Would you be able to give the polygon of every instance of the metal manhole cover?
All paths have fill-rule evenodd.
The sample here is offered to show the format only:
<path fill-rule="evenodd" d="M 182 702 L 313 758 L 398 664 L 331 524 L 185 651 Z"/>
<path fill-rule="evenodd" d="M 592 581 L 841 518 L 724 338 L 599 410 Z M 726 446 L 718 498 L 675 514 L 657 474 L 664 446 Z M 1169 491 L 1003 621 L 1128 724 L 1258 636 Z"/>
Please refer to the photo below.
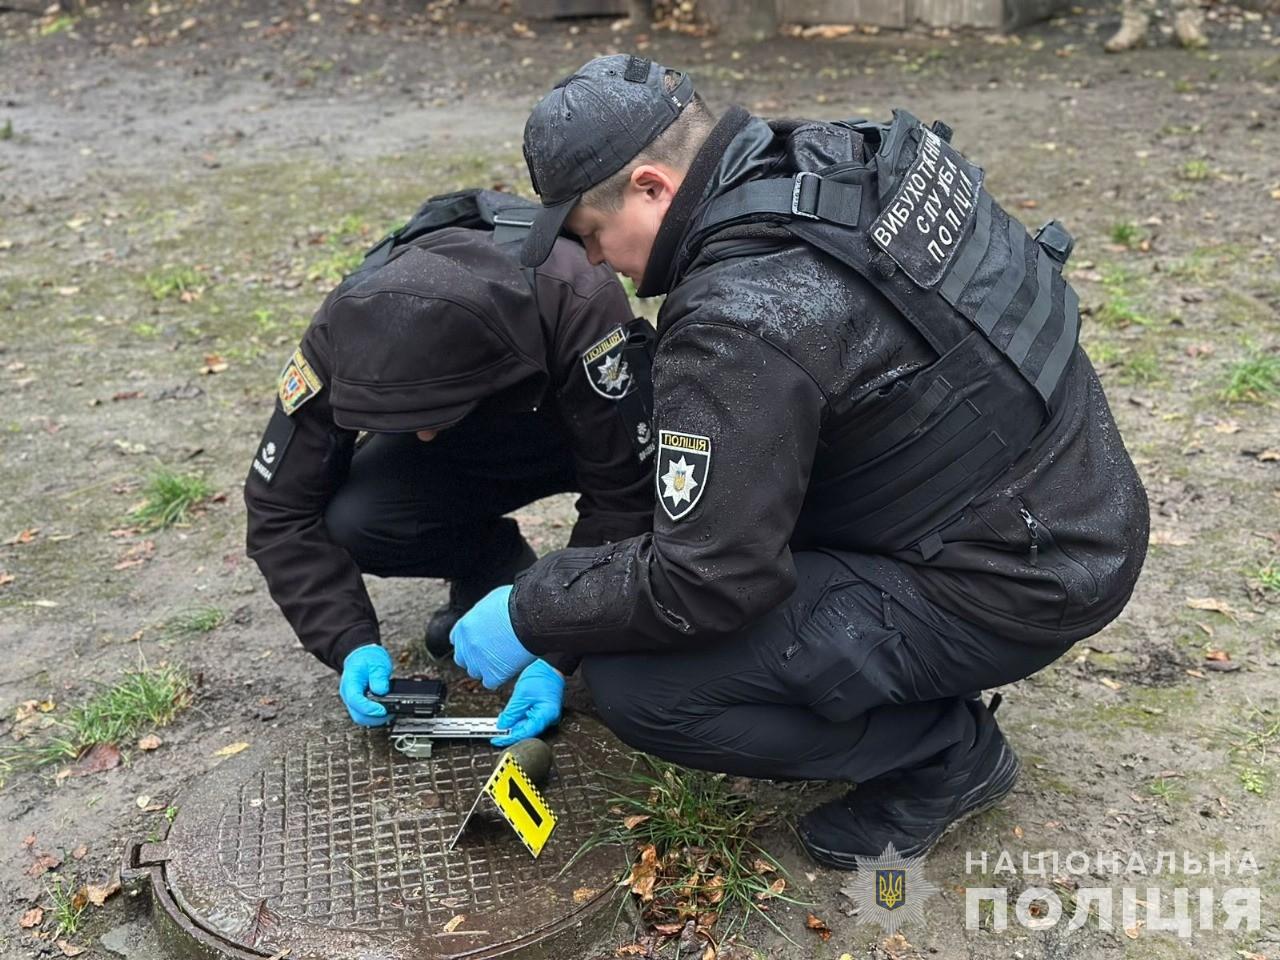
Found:
<path fill-rule="evenodd" d="M 608 788 L 599 775 L 626 761 L 602 726 L 579 716 L 566 723 L 552 745 L 555 763 L 544 793 L 559 822 L 542 855 L 536 861 L 497 816 L 473 820 L 452 852 L 446 849 L 500 754 L 481 740 L 439 743 L 431 760 L 412 760 L 393 751 L 385 734 L 346 726 L 295 734 L 254 756 L 227 761 L 185 797 L 164 843 L 132 844 L 127 855 L 131 868 L 149 872 L 162 926 L 175 949 L 197 956 L 264 957 L 286 950 L 289 960 L 315 957 L 378 960 L 502 956 L 521 948 L 582 937 L 581 922 L 607 898 L 624 860 L 617 848 L 599 848 L 563 869 L 605 816 Z"/>

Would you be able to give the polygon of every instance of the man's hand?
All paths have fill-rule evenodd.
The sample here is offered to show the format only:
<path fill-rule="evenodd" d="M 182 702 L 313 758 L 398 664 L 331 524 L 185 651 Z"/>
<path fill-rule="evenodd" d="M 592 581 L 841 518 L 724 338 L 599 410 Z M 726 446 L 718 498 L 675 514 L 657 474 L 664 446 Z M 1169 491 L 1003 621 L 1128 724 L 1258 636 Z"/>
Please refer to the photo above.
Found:
<path fill-rule="evenodd" d="M 561 715 L 565 681 L 560 672 L 540 658 L 524 669 L 516 683 L 509 701 L 497 720 L 497 727 L 510 730 L 507 735 L 491 739 L 491 744 L 496 747 L 506 747 L 526 738 L 538 736 L 559 721 Z"/>
<path fill-rule="evenodd" d="M 366 644 L 350 652 L 345 658 L 340 685 L 340 695 L 353 721 L 361 726 L 378 726 L 387 723 L 387 712 L 384 706 L 368 699 L 365 695 L 367 690 L 382 696 L 388 692 L 393 666 L 389 653 L 379 644 Z"/>
<path fill-rule="evenodd" d="M 535 660 L 535 656 L 525 649 L 515 634 L 508 610 L 508 601 L 513 588 L 509 585 L 495 588 L 483 598 L 455 624 L 450 634 L 450 639 L 454 647 L 454 662 L 474 678 L 480 679 L 485 688 L 493 689 L 510 679 Z"/>

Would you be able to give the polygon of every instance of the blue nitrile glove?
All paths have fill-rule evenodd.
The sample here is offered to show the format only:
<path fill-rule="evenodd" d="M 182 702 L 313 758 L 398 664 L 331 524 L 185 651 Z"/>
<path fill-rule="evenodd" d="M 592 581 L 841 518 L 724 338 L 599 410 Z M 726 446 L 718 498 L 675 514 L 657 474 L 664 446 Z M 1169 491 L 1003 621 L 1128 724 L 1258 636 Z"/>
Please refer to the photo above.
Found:
<path fill-rule="evenodd" d="M 535 660 L 535 656 L 526 650 L 515 634 L 508 610 L 509 598 L 513 588 L 509 585 L 493 589 L 456 623 L 450 633 L 450 639 L 454 647 L 454 662 L 474 678 L 480 679 L 485 688 L 494 689 L 513 677 Z"/>
<path fill-rule="evenodd" d="M 392 660 L 386 649 L 377 644 L 366 644 L 350 652 L 345 658 L 340 684 L 340 694 L 353 721 L 361 726 L 378 726 L 387 723 L 386 707 L 370 700 L 365 696 L 366 690 L 382 696 L 388 692 L 393 668 Z"/>
<path fill-rule="evenodd" d="M 563 676 L 544 660 L 538 659 L 525 668 L 516 681 L 513 692 L 506 706 L 497 719 L 497 727 L 509 729 L 508 734 L 490 740 L 494 747 L 505 747 L 527 738 L 538 736 L 560 720 L 565 684 Z"/>

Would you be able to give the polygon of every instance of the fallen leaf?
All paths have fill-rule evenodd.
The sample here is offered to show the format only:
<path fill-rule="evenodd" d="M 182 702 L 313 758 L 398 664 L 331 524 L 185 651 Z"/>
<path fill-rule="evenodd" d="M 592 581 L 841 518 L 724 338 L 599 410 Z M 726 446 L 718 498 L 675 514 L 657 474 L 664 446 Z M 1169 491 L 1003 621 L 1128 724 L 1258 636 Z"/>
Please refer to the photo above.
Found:
<path fill-rule="evenodd" d="M 1220 613 L 1234 620 L 1236 619 L 1236 612 L 1224 601 L 1217 598 L 1207 597 L 1209 598 L 1187 598 L 1186 604 L 1189 608 Z"/>
<path fill-rule="evenodd" d="M 1024 832 L 1020 825 L 1015 825 L 1012 830 L 1014 837 L 1018 839 L 1022 839 L 1024 835 Z"/>
<path fill-rule="evenodd" d="M 1120 690 L 1124 685 L 1108 677 L 1100 677 L 1099 682 L 1104 686 L 1114 691 Z"/>
<path fill-rule="evenodd" d="M 228 745 L 214 752 L 212 756 L 219 757 L 229 757 L 237 754 L 249 748 L 250 744 L 247 742 L 237 742 Z"/>
<path fill-rule="evenodd" d="M 1206 679 L 1206 675 L 1200 671 L 1192 669 L 1186 669 L 1185 671 L 1186 675 L 1199 679 Z"/>
<path fill-rule="evenodd" d="M 633 815 L 625 818 L 623 822 L 625 828 L 628 830 L 634 829 L 637 825 L 650 819 L 650 815 Z"/>
<path fill-rule="evenodd" d="M 759 875 L 772 872 L 776 872 L 776 868 L 773 864 L 758 858 L 754 860 L 752 867 L 753 872 Z"/>
<path fill-rule="evenodd" d="M 1215 348 L 1213 344 L 1209 343 L 1196 343 L 1188 346 L 1185 350 L 1186 355 L 1194 359 L 1203 356 L 1210 356 L 1215 352 Z"/>
<path fill-rule="evenodd" d="M 1180 546 L 1190 545 L 1192 541 L 1189 537 L 1183 536 L 1168 530 L 1160 529 L 1152 529 L 1149 538 L 1150 544 L 1157 545 Z"/>
<path fill-rule="evenodd" d="M 153 733 L 146 735 L 139 739 L 137 746 L 141 751 L 153 751 L 160 747 L 162 743 L 161 739 Z"/>
<path fill-rule="evenodd" d="M 151 540 L 146 540 L 132 545 L 127 548 L 113 567 L 114 570 L 121 570 L 140 565 L 147 562 L 155 554 L 155 542 Z"/>
<path fill-rule="evenodd" d="M 705 949 L 700 960 L 716 960 L 717 955 L 716 948 L 712 945 L 708 944 Z"/>
<path fill-rule="evenodd" d="M 1132 940 L 1136 940 L 1140 935 L 1141 929 L 1145 924 L 1145 920 L 1138 919 L 1132 926 L 1124 927 L 1124 932 L 1127 937 Z"/>
<path fill-rule="evenodd" d="M 640 862 L 633 866 L 629 877 L 623 882 L 630 887 L 631 892 L 641 897 L 645 902 L 653 899 L 653 888 L 656 882 L 658 865 L 657 866 L 656 848 L 652 843 L 643 848 Z"/>
<path fill-rule="evenodd" d="M 823 942 L 827 941 L 831 938 L 832 932 L 825 922 L 812 913 L 808 913 L 806 920 L 806 927 L 819 935 Z"/>
<path fill-rule="evenodd" d="M 1207 660 L 1218 661 L 1228 661 L 1231 659 L 1229 654 L 1227 651 L 1219 649 L 1211 649 L 1205 653 L 1205 657 Z"/>
<path fill-rule="evenodd" d="M 65 940 L 59 940 L 55 942 L 65 957 L 74 957 L 84 953 L 86 948 L 76 946 Z"/>
<path fill-rule="evenodd" d="M 89 884 L 84 887 L 88 902 L 97 907 L 102 907 L 107 899 L 121 889 L 121 882 L 118 875 L 107 883 L 102 885 Z"/>
<path fill-rule="evenodd" d="M 786 884 L 784 879 L 780 877 L 773 881 L 766 890 L 758 892 L 755 897 L 758 901 L 762 901 L 771 897 L 781 895 L 785 889 Z"/>
<path fill-rule="evenodd" d="M 43 908 L 37 906 L 25 912 L 19 920 L 19 926 L 24 929 L 30 929 L 37 926 L 42 922 L 44 913 Z"/>
<path fill-rule="evenodd" d="M 1280 449 L 1267 448 L 1257 453 L 1257 460 L 1261 462 L 1280 462 Z"/>
<path fill-rule="evenodd" d="M 29 544 L 35 539 L 39 532 L 40 528 L 29 528 L 23 530 L 5 542 L 5 545 L 13 546 Z"/>
<path fill-rule="evenodd" d="M 453 917 L 443 925 L 442 932 L 448 934 L 452 933 L 467 920 L 465 915 L 460 914 Z"/>
<path fill-rule="evenodd" d="M 81 860 L 87 855 L 88 849 L 87 844 L 80 844 L 72 850 L 71 856 L 76 860 Z"/>
<path fill-rule="evenodd" d="M 4 586 L 14 582 L 15 578 L 14 575 L 10 574 L 6 571 L 0 570 L 0 586 Z"/>
<path fill-rule="evenodd" d="M 146 794 L 142 794 L 135 798 L 135 805 L 141 809 L 144 809 L 150 805 L 152 799 L 150 795 Z"/>
<path fill-rule="evenodd" d="M 25 872 L 27 876 L 34 878 L 38 878 L 47 872 L 60 866 L 62 861 L 57 857 L 51 854 L 45 853 L 41 853 L 34 860 Z"/>
<path fill-rule="evenodd" d="M 598 895 L 599 890 L 595 888 L 580 887 L 573 891 L 573 902 L 576 904 L 581 904 L 591 900 Z"/>
<path fill-rule="evenodd" d="M 686 925 L 682 922 L 676 922 L 674 923 L 665 923 L 655 924 L 652 928 L 654 932 L 666 937 L 678 936 Z"/>
<path fill-rule="evenodd" d="M 643 956 L 648 953 L 648 946 L 638 942 L 618 947 L 615 951 L 615 956 L 619 957 L 630 956 Z"/>
<path fill-rule="evenodd" d="M 205 355 L 204 361 L 204 365 L 201 370 L 202 374 L 209 375 L 225 372 L 229 368 L 229 364 L 219 355 L 215 354 Z"/>
<path fill-rule="evenodd" d="M 79 758 L 71 771 L 70 776 L 75 777 L 87 776 L 107 771 L 120 765 L 122 758 L 119 749 L 111 743 L 100 743 L 93 746 Z"/>
<path fill-rule="evenodd" d="M 123 391 L 115 393 L 111 398 L 113 402 L 142 398 L 146 396 L 142 391 L 134 390 L 132 391 Z"/>

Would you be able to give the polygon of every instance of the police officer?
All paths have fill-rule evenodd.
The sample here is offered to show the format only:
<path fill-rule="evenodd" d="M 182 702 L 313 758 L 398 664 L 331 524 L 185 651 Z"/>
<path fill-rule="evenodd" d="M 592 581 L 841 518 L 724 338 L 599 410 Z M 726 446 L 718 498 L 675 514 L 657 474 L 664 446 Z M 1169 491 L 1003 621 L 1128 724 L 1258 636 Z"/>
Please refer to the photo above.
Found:
<path fill-rule="evenodd" d="M 546 495 L 580 491 L 570 544 L 597 547 L 650 529 L 652 451 L 647 418 L 646 321 L 633 321 L 626 295 L 612 270 L 589 264 L 579 243 L 561 239 L 537 271 L 521 270 L 517 242 L 495 242 L 494 230 L 448 226 L 387 239 L 357 272 L 328 295 L 280 375 L 275 408 L 246 480 L 247 544 L 275 599 L 307 650 L 342 674 L 341 695 L 357 724 L 385 723 L 385 709 L 365 697 L 366 689 L 385 694 L 393 667 L 361 575 L 450 578 L 451 603 L 432 617 L 426 640 L 432 654 L 446 653 L 449 630 L 467 607 L 536 559 L 513 520 L 503 515 Z M 475 209 L 475 191 L 443 199 Z"/>
<path fill-rule="evenodd" d="M 1020 764 L 979 692 L 1031 675 L 1116 617 L 1130 595 L 1146 552 L 1147 501 L 1088 359 L 1078 346 L 1079 301 L 1060 273 L 1072 243 L 1056 221 L 1032 236 L 982 187 L 982 171 L 949 145 L 950 130 L 898 110 L 891 123 L 766 121 L 734 107 L 717 120 L 695 94 L 691 77 L 637 57 L 609 56 L 589 62 L 540 101 L 525 127 L 525 155 L 544 208 L 525 245 L 526 264 L 543 261 L 563 227 L 583 240 L 589 256 L 633 278 L 642 296 L 664 294 L 654 365 L 657 505 L 652 532 L 597 548 L 571 548 L 544 557 L 461 619 L 454 628 L 455 660 L 491 687 L 521 672 L 505 714 L 525 736 L 558 718 L 563 681 L 541 657 L 575 655 L 601 716 L 627 744 L 688 766 L 754 777 L 839 780 L 857 784 L 849 793 L 804 815 L 798 832 L 812 857 L 846 869 L 892 845 L 907 856 L 923 853 L 958 819 L 994 804 L 1013 787 Z"/>

